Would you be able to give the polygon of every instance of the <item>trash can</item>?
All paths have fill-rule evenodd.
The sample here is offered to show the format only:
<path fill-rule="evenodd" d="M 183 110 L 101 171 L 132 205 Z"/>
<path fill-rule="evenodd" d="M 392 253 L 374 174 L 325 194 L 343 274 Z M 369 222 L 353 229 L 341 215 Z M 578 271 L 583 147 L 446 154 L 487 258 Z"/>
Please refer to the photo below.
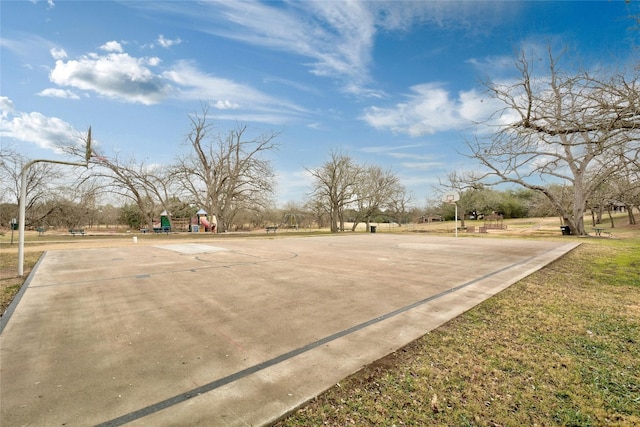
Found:
<path fill-rule="evenodd" d="M 560 228 L 562 232 L 562 235 L 571 235 L 571 231 L 570 226 L 561 226 Z"/>
<path fill-rule="evenodd" d="M 370 232 L 372 233 L 376 233 L 377 226 L 370 226 Z"/>

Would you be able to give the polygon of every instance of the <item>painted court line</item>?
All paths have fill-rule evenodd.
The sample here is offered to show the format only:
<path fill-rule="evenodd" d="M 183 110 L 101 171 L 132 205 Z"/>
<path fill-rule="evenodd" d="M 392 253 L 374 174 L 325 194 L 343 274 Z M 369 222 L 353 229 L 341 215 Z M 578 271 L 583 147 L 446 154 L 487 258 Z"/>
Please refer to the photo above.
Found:
<path fill-rule="evenodd" d="M 123 425 L 186 401 L 192 398 L 211 391 L 300 355 L 338 339 L 376 324 L 453 293 L 457 292 L 474 284 L 524 264 L 539 256 L 539 255 L 526 258 L 485 275 L 451 288 L 367 321 L 343 330 L 273 358 L 188 391 L 114 419 L 97 425 L 97 427 L 113 427 Z"/>
<path fill-rule="evenodd" d="M 220 247 L 213 246 L 201 244 L 189 243 L 184 244 L 155 245 L 153 246 L 157 248 L 173 251 L 183 254 L 191 254 L 214 253 L 223 251 L 227 251 L 228 249 Z"/>

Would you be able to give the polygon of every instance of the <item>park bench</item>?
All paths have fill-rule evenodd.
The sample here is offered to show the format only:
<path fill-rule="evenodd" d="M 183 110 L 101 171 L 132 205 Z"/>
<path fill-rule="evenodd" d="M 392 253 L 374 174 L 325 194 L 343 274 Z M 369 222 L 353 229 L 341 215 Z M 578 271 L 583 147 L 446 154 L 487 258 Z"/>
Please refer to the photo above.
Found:
<path fill-rule="evenodd" d="M 598 227 L 594 227 L 593 230 L 596 236 L 600 237 L 603 234 L 607 235 L 608 237 L 612 237 L 612 233 L 608 231 L 603 228 Z"/>
<path fill-rule="evenodd" d="M 163 232 L 167 234 L 171 231 L 171 227 L 167 226 L 163 226 L 165 227 L 154 227 L 153 229 L 155 233 L 163 233 Z"/>
<path fill-rule="evenodd" d="M 83 237 L 85 233 L 84 229 L 74 229 L 70 228 L 69 231 L 69 233 L 75 236 L 77 234 L 81 234 Z"/>
<path fill-rule="evenodd" d="M 267 234 L 271 231 L 273 231 L 275 234 L 278 228 L 277 226 L 267 226 L 266 229 Z"/>
<path fill-rule="evenodd" d="M 41 236 L 45 233 L 46 230 L 42 227 L 38 227 L 37 226 L 36 231 L 38 231 L 40 237 Z"/>
<path fill-rule="evenodd" d="M 150 230 L 147 228 L 141 228 L 140 231 L 141 233 L 145 234 Z"/>

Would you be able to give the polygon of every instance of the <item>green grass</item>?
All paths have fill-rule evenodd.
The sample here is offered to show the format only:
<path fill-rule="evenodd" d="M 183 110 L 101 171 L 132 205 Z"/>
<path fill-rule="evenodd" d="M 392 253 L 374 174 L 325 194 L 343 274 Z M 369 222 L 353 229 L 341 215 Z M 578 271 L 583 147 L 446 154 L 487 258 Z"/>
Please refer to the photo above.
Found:
<path fill-rule="evenodd" d="M 517 426 L 524 425 L 595 426 L 608 425 L 625 426 L 640 425 L 640 238 L 622 239 L 590 239 L 571 253 L 406 347 L 367 367 L 336 385 L 278 423 L 277 426 L 426 426 Z"/>

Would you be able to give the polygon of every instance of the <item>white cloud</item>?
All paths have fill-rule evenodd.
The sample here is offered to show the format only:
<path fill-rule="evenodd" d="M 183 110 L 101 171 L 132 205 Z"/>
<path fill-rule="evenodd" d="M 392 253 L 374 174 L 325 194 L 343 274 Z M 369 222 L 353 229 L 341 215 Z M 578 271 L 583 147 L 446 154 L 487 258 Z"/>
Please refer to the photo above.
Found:
<path fill-rule="evenodd" d="M 472 58 L 466 61 L 475 67 L 478 71 L 484 75 L 494 77 L 503 75 L 507 72 L 513 72 L 514 66 L 514 61 L 513 56 L 501 55 L 503 56 L 488 56 L 481 58 Z"/>
<path fill-rule="evenodd" d="M 214 105 L 215 108 L 222 110 L 232 109 L 236 109 L 240 108 L 240 105 L 232 102 L 228 100 L 218 100 Z"/>
<path fill-rule="evenodd" d="M 39 96 L 59 98 L 68 99 L 77 99 L 81 98 L 78 95 L 71 91 L 61 89 L 53 88 L 48 88 L 43 90 L 37 94 Z"/>
<path fill-rule="evenodd" d="M 158 103 L 170 97 L 187 101 L 208 99 L 213 100 L 212 107 L 221 110 L 241 110 L 242 117 L 254 117 L 264 122 L 272 120 L 276 123 L 281 123 L 293 115 L 306 114 L 304 109 L 294 104 L 268 95 L 250 86 L 205 73 L 188 61 L 179 61 L 169 67 L 162 68 L 162 60 L 157 57 L 134 57 L 125 52 L 110 52 L 105 54 L 89 53 L 76 59 L 58 59 L 50 75 L 50 81 L 62 87 L 46 89 L 40 92 L 40 96 L 52 96 L 77 99 L 77 90 L 91 91 L 103 96 L 127 102 L 149 105 Z M 108 42 L 102 46 L 107 50 L 117 50 L 121 45 L 116 42 Z"/>
<path fill-rule="evenodd" d="M 126 101 L 141 103 L 147 105 L 158 103 L 167 95 L 169 88 L 164 81 L 149 68 L 160 63 L 158 58 L 134 58 L 125 53 L 112 53 L 102 56 L 91 52 L 77 60 L 57 60 L 55 67 L 50 74 L 51 81 L 61 86 L 67 86 L 83 90 L 94 91 L 101 95 Z"/>
<path fill-rule="evenodd" d="M 407 134 L 413 137 L 444 131 L 457 130 L 470 126 L 475 122 L 486 120 L 492 112 L 496 111 L 487 100 L 474 91 L 462 92 L 455 99 L 442 85 L 435 83 L 427 83 L 411 87 L 412 93 L 406 96 L 406 101 L 387 108 L 374 106 L 368 108 L 361 118 L 375 129 L 387 129 L 393 132 Z"/>
<path fill-rule="evenodd" d="M 4 96 L 0 96 L 0 113 L 2 118 L 6 118 L 9 114 L 14 112 L 14 106 L 13 102 L 9 98 Z"/>
<path fill-rule="evenodd" d="M 157 40 L 158 44 L 164 48 L 168 48 L 174 45 L 182 44 L 182 40 L 180 38 L 174 39 L 167 39 L 161 34 L 160 34 Z"/>
<path fill-rule="evenodd" d="M 67 58 L 67 54 L 65 50 L 61 48 L 52 48 L 50 51 L 52 57 L 57 60 L 62 60 Z"/>
<path fill-rule="evenodd" d="M 108 52 L 115 52 L 119 53 L 123 52 L 122 46 L 119 42 L 115 41 L 110 41 L 100 46 L 100 49 L 105 51 Z"/>
<path fill-rule="evenodd" d="M 301 108 L 293 104 L 272 97 L 249 86 L 237 83 L 228 79 L 218 77 L 204 73 L 188 62 L 180 61 L 170 70 L 165 72 L 161 75 L 176 86 L 180 98 L 191 100 L 213 99 L 218 100 L 213 106 L 220 109 L 246 109 L 262 111 L 280 111 L 288 114 L 302 112 Z"/>
<path fill-rule="evenodd" d="M 437 156 L 430 154 L 426 154 L 406 153 L 391 152 L 387 154 L 392 158 L 401 159 L 407 159 L 415 161 L 428 161 L 430 162 L 435 160 Z"/>
<path fill-rule="evenodd" d="M 422 144 L 409 144 L 407 145 L 396 145 L 378 146 L 374 146 L 364 147 L 359 151 L 370 153 L 392 153 L 392 152 L 404 149 L 417 148 L 422 146 Z"/>
<path fill-rule="evenodd" d="M 17 114 L 9 119 L 4 120 L 4 108 L 3 115 L 2 126 L 0 126 L 0 136 L 4 138 L 10 138 L 30 143 L 34 143 L 40 147 L 48 149 L 55 149 L 58 145 L 78 140 L 78 132 L 68 123 L 56 117 L 48 117 L 37 112 L 25 113 L 21 112 Z"/>
<path fill-rule="evenodd" d="M 437 170 L 443 168 L 446 164 L 445 162 L 431 161 L 424 161 L 420 162 L 403 162 L 400 164 L 403 168 L 407 169 L 427 171 L 428 170 Z"/>
<path fill-rule="evenodd" d="M 504 8 L 498 1 L 495 5 L 487 2 L 465 2 L 452 7 L 447 2 L 351 1 L 262 2 L 258 1 L 233 2 L 225 0 L 212 0 L 202 5 L 210 9 L 176 7 L 162 3 L 135 3 L 137 7 L 152 7 L 176 14 L 186 15 L 188 23 L 197 22 L 199 30 L 246 43 L 295 54 L 307 59 L 302 62 L 315 75 L 339 80 L 343 91 L 360 96 L 381 97 L 379 91 L 374 89 L 370 69 L 374 44 L 379 31 L 409 31 L 413 25 L 437 26 L 445 31 L 462 27 L 469 33 L 485 33 L 491 30 L 498 17 L 503 16 L 507 19 L 510 13 L 517 13 L 518 7 Z"/>
<path fill-rule="evenodd" d="M 290 52 L 311 59 L 307 64 L 312 74 L 343 80 L 343 88 L 347 91 L 361 94 L 365 86 L 370 80 L 368 69 L 375 32 L 375 17 L 366 2 L 304 2 L 275 6 L 267 3 L 218 1 L 208 3 L 210 7 L 215 9 L 215 13 L 204 13 L 200 12 L 196 15 L 189 15 L 190 19 L 210 19 L 208 28 L 204 31 L 250 44 L 262 46 L 275 50 Z M 189 13 L 193 11 L 176 9 L 175 13 Z"/>
<path fill-rule="evenodd" d="M 263 82 L 269 84 L 274 83 L 281 84 L 286 86 L 291 87 L 299 91 L 307 92 L 316 95 L 321 95 L 321 92 L 314 86 L 309 84 L 305 84 L 300 82 L 276 76 L 271 76 L 263 79 Z"/>

